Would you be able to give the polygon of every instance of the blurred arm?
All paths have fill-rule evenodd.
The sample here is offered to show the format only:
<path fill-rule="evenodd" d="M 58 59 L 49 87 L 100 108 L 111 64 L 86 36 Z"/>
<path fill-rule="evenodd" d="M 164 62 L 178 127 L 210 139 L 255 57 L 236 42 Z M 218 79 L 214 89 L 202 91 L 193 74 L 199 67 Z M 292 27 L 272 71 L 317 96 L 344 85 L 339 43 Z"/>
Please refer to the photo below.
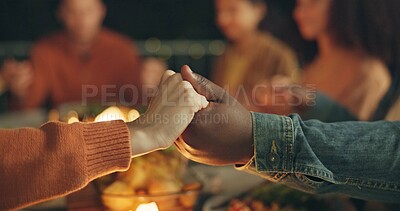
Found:
<path fill-rule="evenodd" d="M 33 70 L 33 80 L 25 96 L 22 100 L 20 104 L 21 104 L 22 109 L 30 109 L 39 107 L 43 105 L 49 96 L 49 92 L 51 80 L 50 81 L 51 75 L 51 66 L 52 58 L 50 50 L 46 46 L 42 44 L 38 44 L 38 45 L 34 47 L 32 51 L 30 56 Z"/>

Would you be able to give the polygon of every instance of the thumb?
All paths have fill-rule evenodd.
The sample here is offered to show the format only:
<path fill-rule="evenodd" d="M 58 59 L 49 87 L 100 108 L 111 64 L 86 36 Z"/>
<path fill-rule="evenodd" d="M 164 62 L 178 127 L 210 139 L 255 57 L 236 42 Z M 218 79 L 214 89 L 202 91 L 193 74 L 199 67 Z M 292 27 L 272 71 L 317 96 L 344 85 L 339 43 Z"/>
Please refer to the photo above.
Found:
<path fill-rule="evenodd" d="M 168 71 L 165 71 L 161 79 L 160 85 L 162 84 L 172 76 L 176 73 L 175 72 L 171 70 L 166 70 Z"/>
<path fill-rule="evenodd" d="M 201 95 L 205 96 L 208 101 L 212 102 L 227 103 L 230 98 L 229 94 L 222 88 L 210 81 L 204 77 L 195 73 L 193 73 L 189 66 L 185 65 L 181 68 L 181 73 L 183 80 L 185 80 L 192 84 L 193 88 Z"/>

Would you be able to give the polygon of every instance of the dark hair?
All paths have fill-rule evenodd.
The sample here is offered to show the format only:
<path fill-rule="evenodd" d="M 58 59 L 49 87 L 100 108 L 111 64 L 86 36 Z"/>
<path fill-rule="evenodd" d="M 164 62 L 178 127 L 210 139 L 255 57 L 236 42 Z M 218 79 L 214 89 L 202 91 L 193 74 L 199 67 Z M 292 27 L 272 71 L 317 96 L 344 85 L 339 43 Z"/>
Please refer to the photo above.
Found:
<path fill-rule="evenodd" d="M 266 4 L 266 1 L 264 0 L 247 0 L 254 4 L 263 3 L 261 4 Z"/>
<path fill-rule="evenodd" d="M 329 23 L 328 25 L 330 32 L 334 37 L 335 41 L 340 45 L 345 47 L 358 48 L 365 51 L 369 54 L 383 60 L 388 66 L 400 71 L 400 60 L 399 56 L 400 46 L 400 0 L 332 0 Z"/>
<path fill-rule="evenodd" d="M 59 7 L 63 6 L 61 5 L 65 3 L 65 0 L 60 0 L 56 1 L 53 2 L 56 2 L 57 8 L 61 8 Z M 104 0 L 101 0 L 102 3 L 104 3 Z"/>

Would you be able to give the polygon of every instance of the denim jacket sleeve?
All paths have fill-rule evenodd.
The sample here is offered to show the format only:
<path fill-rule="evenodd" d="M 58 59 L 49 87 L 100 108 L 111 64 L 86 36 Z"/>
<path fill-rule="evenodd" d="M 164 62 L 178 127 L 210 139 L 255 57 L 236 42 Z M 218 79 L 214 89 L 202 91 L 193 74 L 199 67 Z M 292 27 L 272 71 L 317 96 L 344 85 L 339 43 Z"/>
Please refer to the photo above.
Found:
<path fill-rule="evenodd" d="M 246 165 L 236 168 L 240 170 L 255 174 L 274 182 L 279 182 L 300 190 L 312 193 L 340 193 L 358 198 L 399 203 L 400 199 L 400 122 L 377 122 L 373 123 L 359 122 L 325 123 L 313 120 L 303 122 L 297 114 L 289 117 L 265 114 L 253 113 L 253 130 L 255 155 Z"/>

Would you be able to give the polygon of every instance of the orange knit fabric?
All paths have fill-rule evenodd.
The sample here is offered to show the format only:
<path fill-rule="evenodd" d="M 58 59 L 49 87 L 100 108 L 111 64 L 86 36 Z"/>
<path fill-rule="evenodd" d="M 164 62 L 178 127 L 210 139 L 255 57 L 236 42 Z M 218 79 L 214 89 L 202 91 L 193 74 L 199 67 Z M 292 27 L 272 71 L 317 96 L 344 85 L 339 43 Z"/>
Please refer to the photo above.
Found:
<path fill-rule="evenodd" d="M 0 130 L 0 210 L 7 210 L 21 208 L 42 201 L 62 196 L 82 188 L 94 179 L 116 171 L 128 170 L 131 158 L 131 150 L 129 130 L 124 122 L 119 121 L 99 123 L 77 123 L 69 125 L 55 122 L 45 124 L 39 129 L 25 128 L 13 130 Z"/>
<path fill-rule="evenodd" d="M 83 99 L 84 85 L 95 86 L 98 93 L 94 96 L 90 96 L 87 100 L 93 102 L 101 102 L 105 100 L 108 102 L 126 102 L 129 106 L 135 104 L 133 97 L 138 97 L 140 92 L 136 92 L 130 87 L 124 89 L 124 85 L 133 85 L 140 88 L 140 75 L 141 65 L 140 58 L 131 40 L 121 35 L 106 29 L 102 29 L 97 36 L 89 51 L 83 54 L 73 49 L 68 38 L 66 33 L 62 31 L 49 36 L 38 42 L 33 48 L 30 55 L 34 71 L 34 81 L 26 97 L 23 101 L 22 108 L 33 108 L 42 106 L 48 99 L 53 107 L 63 103 L 74 102 L 81 102 Z M 93 93 L 93 89 L 87 89 L 89 93 Z"/>

